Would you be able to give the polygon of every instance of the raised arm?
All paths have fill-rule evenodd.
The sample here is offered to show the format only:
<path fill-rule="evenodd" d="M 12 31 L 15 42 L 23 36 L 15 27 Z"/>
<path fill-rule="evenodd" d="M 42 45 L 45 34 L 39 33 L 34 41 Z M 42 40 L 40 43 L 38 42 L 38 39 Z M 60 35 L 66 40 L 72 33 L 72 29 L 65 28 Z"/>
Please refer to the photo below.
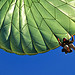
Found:
<path fill-rule="evenodd" d="M 58 37 L 58 39 L 59 45 L 62 46 L 62 44 L 59 39 Z"/>
<path fill-rule="evenodd" d="M 72 34 L 72 38 L 71 42 L 74 42 L 74 38 Z"/>

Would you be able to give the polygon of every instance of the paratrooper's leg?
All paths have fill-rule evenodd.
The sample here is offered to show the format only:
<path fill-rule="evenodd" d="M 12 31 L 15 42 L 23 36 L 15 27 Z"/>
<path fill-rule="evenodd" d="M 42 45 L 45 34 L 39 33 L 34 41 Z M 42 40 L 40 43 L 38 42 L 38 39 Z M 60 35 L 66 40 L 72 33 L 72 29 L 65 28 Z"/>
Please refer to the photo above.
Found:
<path fill-rule="evenodd" d="M 74 49 L 75 51 L 75 46 L 71 43 L 70 45 L 69 43 L 69 47 Z"/>

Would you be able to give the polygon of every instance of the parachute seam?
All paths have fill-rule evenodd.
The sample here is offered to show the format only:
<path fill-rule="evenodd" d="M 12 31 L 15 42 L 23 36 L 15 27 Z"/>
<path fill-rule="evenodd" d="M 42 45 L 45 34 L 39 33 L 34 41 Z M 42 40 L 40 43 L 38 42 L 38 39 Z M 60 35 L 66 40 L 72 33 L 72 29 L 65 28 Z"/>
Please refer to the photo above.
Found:
<path fill-rule="evenodd" d="M 3 15 L 3 19 L 2 24 L 3 24 L 3 22 L 5 19 L 7 13 L 10 7 L 12 2 L 9 4 L 9 5 L 7 10 L 4 16 Z M 3 25 L 0 27 L 2 28 Z M 6 0 L 5 4 L 7 2 Z M 2 6 L 1 10 L 3 8 Z"/>
<path fill-rule="evenodd" d="M 13 26 L 17 29 L 19 33 L 23 34 L 25 36 L 22 31 L 20 31 L 16 28 L 14 24 L 12 23 Z M 6 43 L 8 41 L 3 42 Z M 27 25 L 26 24 L 26 26 L 27 26 Z M 29 41 L 29 43 L 30 43 L 30 42 Z M 27 46 L 28 48 L 28 45 Z"/>
<path fill-rule="evenodd" d="M 47 1 L 47 2 L 53 6 L 58 10 L 63 13 L 63 14 L 69 18 L 69 23 L 70 21 L 70 20 L 74 23 L 75 23 L 70 17 L 65 14 L 58 8 L 53 5 Z M 62 25 L 59 21 L 56 20 L 67 32 L 71 35 Z M 69 24 L 69 32 L 70 30 L 70 22 Z"/>
<path fill-rule="evenodd" d="M 12 14 L 12 20 L 11 20 L 11 23 L 13 24 L 11 25 L 11 30 L 12 30 L 12 25 L 15 26 L 12 22 L 13 19 L 14 11 L 16 7 L 14 7 L 13 14 Z M 17 49 L 19 49 L 16 44 L 14 43 L 14 45 Z M 11 49 L 13 48 L 11 47 L 11 42 L 12 40 L 10 40 L 10 47 L 11 47 Z M 12 50 L 13 53 L 19 53 Z M 16 0 L 15 5 L 16 6 L 16 2 L 18 1 Z M 11 34 L 10 34 L 10 39 L 11 39 Z M 15 27 L 16 28 L 16 27 Z M 12 33 L 12 32 L 11 32 Z"/>
<path fill-rule="evenodd" d="M 71 5 L 66 2 L 60 0 L 60 1 L 69 5 L 74 8 L 75 8 L 75 7 Z"/>
<path fill-rule="evenodd" d="M 21 34 L 21 30 L 20 21 L 20 15 L 22 11 L 20 10 L 21 0 L 20 0 L 19 5 L 19 25 L 20 37 L 20 43 L 23 53 L 25 53 L 22 46 Z M 20 11 L 21 11 L 21 12 L 20 13 Z"/>
<path fill-rule="evenodd" d="M 75 23 L 73 20 L 74 19 L 72 19 L 63 12 L 58 8 L 53 5 L 46 0 L 45 1 L 54 7 L 61 12 L 70 19 Z"/>
<path fill-rule="evenodd" d="M 50 31 L 54 34 L 51 35 L 54 35 L 55 37 L 55 35 L 52 30 L 48 25 L 46 21 L 44 19 L 43 17 L 43 19 L 48 27 L 49 27 Z M 41 16 L 42 17 L 41 13 L 40 12 L 37 8 L 34 3 L 33 3 L 35 7 Z M 51 47 L 47 45 L 49 48 Z"/>
<path fill-rule="evenodd" d="M 0 11 L 2 9 L 5 4 L 6 4 L 7 0 L 6 0 L 4 4 L 2 5 Z"/>
<path fill-rule="evenodd" d="M 69 33 L 65 28 L 64 28 L 60 22 L 55 19 L 57 18 L 53 18 L 60 24 L 58 25 L 61 25 L 63 29 L 65 29 L 65 31 Z M 46 0 L 45 1 L 47 2 L 53 6 L 53 5 Z M 54 7 L 60 11 L 59 9 L 54 6 Z M 46 11 L 51 15 L 47 10 Z M 62 13 L 65 15 L 63 12 Z M 70 19 L 68 16 L 67 17 Z M 46 9 L 45 7 L 44 9 Z M 42 4 L 42 6 L 43 6 L 43 5 Z"/>
<path fill-rule="evenodd" d="M 14 12 L 14 11 L 16 7 L 15 8 L 16 4 L 15 3 L 18 1 L 16 0 L 14 4 L 14 8 L 12 15 L 11 23 L 11 27 L 10 38 L 9 37 L 10 42 L 10 46 L 13 53 L 16 53 L 14 52 L 13 51 L 11 45 L 11 39 L 12 27 L 13 24 L 12 23 Z"/>
<path fill-rule="evenodd" d="M 37 28 L 39 31 L 44 42 L 45 44 L 45 45 L 43 45 L 44 47 L 46 44 L 46 42 L 45 41 L 40 30 L 39 29 L 39 27 L 36 21 L 33 13 L 31 9 L 30 9 L 34 20 L 36 24 Z M 33 4 L 33 1 L 31 0 L 32 2 Z M 37 43 L 37 42 L 36 41 L 36 43 Z M 38 42 L 38 44 L 39 44 L 39 43 Z"/>
<path fill-rule="evenodd" d="M 33 13 L 32 13 L 31 7 L 30 7 L 30 11 L 31 11 L 32 16 L 35 22 L 38 30 L 40 30 L 38 29 L 38 26 L 35 20 Z M 36 46 L 34 45 L 35 48 L 37 52 L 39 52 L 39 50 L 37 50 Z M 45 42 L 44 43 L 45 44 L 44 47 L 46 45 Z M 40 31 L 39 32 L 41 34 Z M 36 41 L 35 43 L 37 43 Z M 29 1 L 28 1 L 29 4 Z M 33 2 L 32 3 L 33 3 Z M 42 36 L 41 36 L 42 37 Z M 43 39 L 43 38 L 42 39 Z"/>
<path fill-rule="evenodd" d="M 30 34 L 29 34 L 31 37 L 30 36 L 32 45 L 34 48 L 32 37 L 30 32 L 29 25 L 27 25 L 28 29 Z M 27 23 L 28 23 L 27 16 L 27 14 L 25 10 L 26 18 Z M 26 10 L 25 4 L 24 7 Z M 36 53 L 39 53 L 36 51 L 35 49 Z M 26 52 L 26 54 L 27 54 L 27 53 Z M 28 54 L 29 54 L 29 53 L 28 52 Z"/>
<path fill-rule="evenodd" d="M 48 12 L 46 8 L 44 8 L 44 6 L 40 3 L 41 6 L 51 15 L 54 19 L 55 20 L 59 23 L 59 25 L 61 24 L 55 19 L 57 18 L 55 18 Z M 53 32 L 51 28 L 48 26 L 52 32 Z M 66 30 L 65 28 L 61 25 L 61 27 L 65 29 Z M 45 1 L 46 1 L 47 0 L 45 0 Z M 66 31 L 66 32 L 67 32 L 68 31 Z M 53 34 L 54 34 L 55 33 L 53 33 Z"/>
<path fill-rule="evenodd" d="M 27 22 L 21 29 L 22 30 L 27 26 Z"/>
<path fill-rule="evenodd" d="M 4 27 L 3 25 L 2 29 L 12 23 L 10 21 L 8 24 L 4 24 Z"/>
<path fill-rule="evenodd" d="M 24 35 L 25 36 L 23 33 L 24 32 L 19 31 L 15 26 L 16 25 L 12 24 L 18 31 L 20 33 Z M 30 42 L 29 41 L 29 43 L 30 43 Z M 15 45 L 16 45 L 16 44 L 15 43 Z"/>
<path fill-rule="evenodd" d="M 6 15 L 11 5 L 11 4 L 10 4 L 8 9 L 5 15 L 4 20 L 5 20 Z M 11 23 L 10 21 L 8 24 Z M 14 1 L 10 2 L 12 3 Z M 2 26 L 3 26 L 3 25 L 2 24 Z"/>
<path fill-rule="evenodd" d="M 27 46 L 26 44 L 26 49 L 30 47 L 28 46 L 32 43 L 30 41 Z M 22 28 L 21 30 L 22 30 L 25 29 L 23 28 L 27 26 L 27 22 Z M 23 34 L 25 36 L 22 31 L 21 32 L 21 34 Z M 24 0 L 23 1 L 24 3 Z M 25 41 L 25 43 L 26 43 L 26 42 Z M 25 52 L 25 51 L 24 50 L 24 52 Z M 27 53 L 26 52 L 26 54 L 27 54 Z"/>
<path fill-rule="evenodd" d="M 5 26 L 2 27 L 3 28 L 9 24 L 13 22 L 11 22 L 7 24 L 5 24 Z M 2 43 L 6 43 L 8 40 Z M 10 32 L 11 35 L 11 32 Z M 15 8 L 15 7 L 14 7 Z M 11 21 L 12 21 L 12 20 Z"/>
<path fill-rule="evenodd" d="M 11 3 L 14 1 L 10 1 L 12 2 L 10 3 L 5 15 L 4 20 L 5 20 L 6 15 L 11 5 Z M 6 41 L 2 43 L 5 43 L 9 40 Z M 3 26 L 3 24 L 1 28 L 2 30 Z M 7 2 L 7 1 L 6 0 L 6 2 Z M 10 35 L 9 34 L 9 36 L 10 36 Z M 10 48 L 11 48 L 11 47 L 10 46 Z"/>
<path fill-rule="evenodd" d="M 43 21 L 44 20 L 46 24 L 52 32 L 54 34 L 52 30 L 44 19 L 43 17 Z M 54 19 L 55 21 L 55 19 L 46 9 L 42 6 L 44 8 Z M 40 12 L 39 11 L 36 6 L 35 6 L 41 16 L 42 16 Z M 41 2 L 40 4 L 42 5 Z"/>
<path fill-rule="evenodd" d="M 8 24 L 4 24 L 5 26 L 2 27 L 4 27 L 12 22 L 9 22 Z M 9 8 L 10 8 L 10 6 L 15 5 L 15 4 L 10 4 Z M 11 3 L 14 2 L 12 1 Z M 5 20 L 5 18 L 4 19 Z M 8 9 L 9 10 L 9 9 Z M 8 12 L 8 11 L 7 11 Z M 6 17 L 6 16 L 5 17 Z"/>

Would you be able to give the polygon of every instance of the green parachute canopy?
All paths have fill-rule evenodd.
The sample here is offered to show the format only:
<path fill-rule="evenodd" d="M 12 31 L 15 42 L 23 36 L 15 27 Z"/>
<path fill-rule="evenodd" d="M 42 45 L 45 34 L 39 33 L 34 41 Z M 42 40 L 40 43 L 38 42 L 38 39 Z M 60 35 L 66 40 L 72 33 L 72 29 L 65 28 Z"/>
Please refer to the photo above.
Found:
<path fill-rule="evenodd" d="M 31 55 L 37 54 L 39 53 L 43 53 L 49 51 L 49 50 L 57 48 L 59 45 L 57 38 L 59 38 L 62 42 L 62 40 L 65 36 L 68 39 L 70 39 L 71 35 L 75 34 L 75 0 L 0 0 L 0 48 L 5 50 L 6 51 L 11 53 L 15 53 L 21 55 L 26 55 L 24 54 Z"/>

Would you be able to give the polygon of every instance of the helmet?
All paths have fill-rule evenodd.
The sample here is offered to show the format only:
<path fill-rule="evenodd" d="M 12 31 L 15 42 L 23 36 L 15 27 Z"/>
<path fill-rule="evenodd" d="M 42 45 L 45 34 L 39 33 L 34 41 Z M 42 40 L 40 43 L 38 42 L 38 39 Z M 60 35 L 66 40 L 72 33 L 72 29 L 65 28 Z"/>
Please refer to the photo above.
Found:
<path fill-rule="evenodd" d="M 63 41 L 66 41 L 68 39 L 64 38 L 63 37 Z"/>

